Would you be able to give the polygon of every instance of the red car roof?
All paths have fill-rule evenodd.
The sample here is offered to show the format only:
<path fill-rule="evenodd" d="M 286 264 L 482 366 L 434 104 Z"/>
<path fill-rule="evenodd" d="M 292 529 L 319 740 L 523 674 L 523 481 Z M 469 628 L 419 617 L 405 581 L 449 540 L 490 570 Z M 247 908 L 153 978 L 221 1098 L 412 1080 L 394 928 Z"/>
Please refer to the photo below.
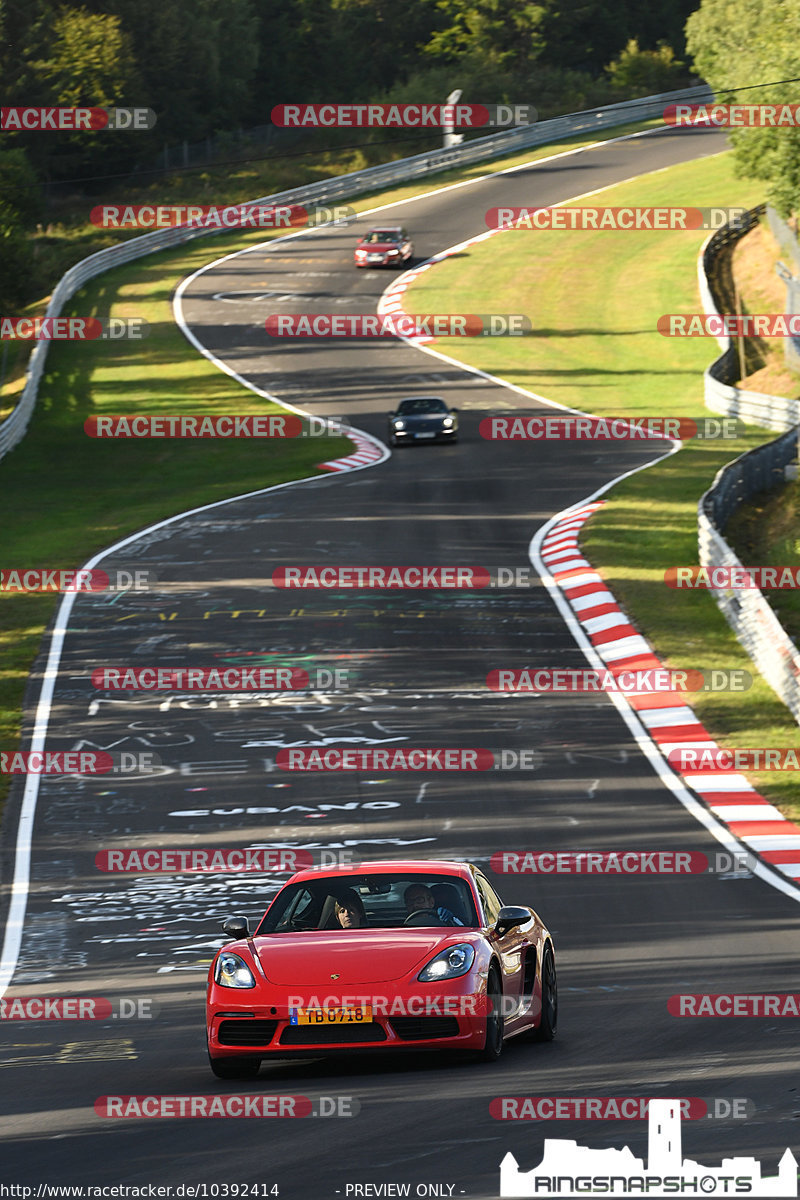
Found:
<path fill-rule="evenodd" d="M 467 879 L 471 878 L 468 864 L 460 861 L 448 860 L 397 860 L 392 862 L 380 861 L 325 868 L 309 868 L 298 872 L 292 876 L 290 882 L 295 882 L 314 879 L 348 876 L 363 874 L 394 874 L 411 873 L 430 874 L 434 873 L 449 874 Z"/>

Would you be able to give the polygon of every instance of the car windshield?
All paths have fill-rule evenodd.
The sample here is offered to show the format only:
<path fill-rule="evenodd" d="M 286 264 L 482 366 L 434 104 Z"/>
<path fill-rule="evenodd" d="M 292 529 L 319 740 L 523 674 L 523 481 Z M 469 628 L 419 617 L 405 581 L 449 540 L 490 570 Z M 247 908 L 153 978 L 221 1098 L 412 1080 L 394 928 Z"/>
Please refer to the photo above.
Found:
<path fill-rule="evenodd" d="M 420 873 L 394 875 L 381 873 L 329 877 L 288 884 L 276 897 L 257 930 L 257 935 L 343 928 L 337 910 L 345 907 L 358 914 L 349 927 L 400 929 L 408 926 L 459 926 L 477 928 L 479 924 L 471 889 L 466 881 L 458 876 Z"/>
<path fill-rule="evenodd" d="M 366 241 L 370 244 L 391 243 L 395 243 L 401 240 L 399 232 L 390 230 L 377 230 L 371 232 L 367 237 Z"/>
<path fill-rule="evenodd" d="M 406 399 L 401 402 L 397 411 L 403 415 L 437 413 L 446 413 L 449 411 L 446 404 L 442 399 L 433 397 L 422 397 Z"/>

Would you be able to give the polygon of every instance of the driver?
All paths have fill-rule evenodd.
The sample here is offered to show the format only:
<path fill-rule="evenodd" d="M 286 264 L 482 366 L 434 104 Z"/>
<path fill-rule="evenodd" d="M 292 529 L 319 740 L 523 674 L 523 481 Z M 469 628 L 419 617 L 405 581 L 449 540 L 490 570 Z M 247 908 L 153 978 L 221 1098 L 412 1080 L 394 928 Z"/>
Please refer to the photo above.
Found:
<path fill-rule="evenodd" d="M 446 906 L 437 905 L 435 897 L 432 891 L 426 884 L 412 884 L 405 891 L 404 898 L 409 914 L 419 911 L 429 911 L 438 918 L 444 925 L 464 925 Z"/>

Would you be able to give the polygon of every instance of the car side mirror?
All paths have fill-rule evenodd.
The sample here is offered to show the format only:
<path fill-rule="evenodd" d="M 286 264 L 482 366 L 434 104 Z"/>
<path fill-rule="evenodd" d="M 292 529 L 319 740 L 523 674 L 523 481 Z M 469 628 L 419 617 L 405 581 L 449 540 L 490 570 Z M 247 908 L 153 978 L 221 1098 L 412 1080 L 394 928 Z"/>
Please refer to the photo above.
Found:
<path fill-rule="evenodd" d="M 458 407 L 452 406 L 449 411 L 452 413 L 458 413 L 459 411 Z"/>
<path fill-rule="evenodd" d="M 397 415 L 396 411 L 393 411 L 388 414 L 389 419 L 394 419 Z"/>
<path fill-rule="evenodd" d="M 248 918 L 244 916 L 230 916 L 222 922 L 222 930 L 232 938 L 237 940 L 249 936 L 249 925 Z"/>
<path fill-rule="evenodd" d="M 522 906 L 503 906 L 500 911 L 495 926 L 495 932 L 500 936 L 502 936 L 513 928 L 526 924 L 532 919 L 530 911 Z"/>

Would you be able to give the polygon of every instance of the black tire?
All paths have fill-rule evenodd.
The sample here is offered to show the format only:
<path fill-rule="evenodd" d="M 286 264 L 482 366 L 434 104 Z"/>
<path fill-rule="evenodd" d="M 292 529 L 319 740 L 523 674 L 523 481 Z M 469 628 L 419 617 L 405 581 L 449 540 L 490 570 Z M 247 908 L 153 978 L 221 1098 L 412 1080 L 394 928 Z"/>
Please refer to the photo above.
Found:
<path fill-rule="evenodd" d="M 540 1024 L 532 1033 L 532 1039 L 539 1042 L 548 1042 L 554 1039 L 556 1032 L 558 1005 L 556 969 L 552 949 L 548 946 L 544 954 L 542 969 L 542 1011 Z"/>
<path fill-rule="evenodd" d="M 261 1059 L 242 1056 L 238 1057 L 212 1058 L 209 1054 L 209 1062 L 212 1073 L 219 1079 L 252 1079 L 258 1075 L 261 1063 Z"/>
<path fill-rule="evenodd" d="M 478 1056 L 480 1061 L 487 1062 L 496 1062 L 501 1056 L 503 1045 L 504 1017 L 502 1007 L 502 991 L 495 967 L 490 973 L 487 983 L 487 996 L 491 1003 L 490 1011 L 487 1015 L 485 1043 Z"/>

